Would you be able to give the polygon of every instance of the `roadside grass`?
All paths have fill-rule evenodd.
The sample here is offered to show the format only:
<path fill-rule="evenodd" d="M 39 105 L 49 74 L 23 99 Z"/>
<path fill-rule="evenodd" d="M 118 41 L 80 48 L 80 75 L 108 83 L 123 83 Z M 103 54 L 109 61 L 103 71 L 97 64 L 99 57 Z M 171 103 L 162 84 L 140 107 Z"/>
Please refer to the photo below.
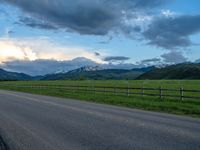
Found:
<path fill-rule="evenodd" d="M 162 80 L 148 81 L 116 81 L 108 80 L 106 81 L 24 81 L 4 82 L 0 82 L 0 89 L 25 92 L 37 94 L 46 95 L 65 98 L 70 98 L 87 101 L 91 102 L 108 104 L 127 107 L 131 108 L 135 108 L 154 111 L 171 113 L 173 114 L 186 115 L 196 117 L 200 117 L 200 100 L 196 99 L 196 100 L 183 99 L 185 100 L 181 101 L 178 99 L 169 99 L 165 98 L 161 100 L 157 97 L 141 96 L 132 96 L 128 97 L 124 95 L 114 95 L 109 93 L 103 94 L 105 93 L 86 92 L 82 92 L 77 90 L 67 91 L 69 90 L 55 88 L 51 87 L 43 88 L 37 88 L 31 87 L 33 88 L 17 87 L 11 85 L 18 85 L 18 86 L 23 85 L 35 85 L 39 86 L 46 85 L 58 86 L 65 85 L 76 85 L 99 86 L 114 86 L 127 87 L 127 83 L 131 87 L 158 87 L 161 85 L 170 88 L 180 88 L 180 86 L 184 86 L 184 88 L 195 89 L 200 89 L 200 80 L 192 81 L 186 81 L 168 80 L 160 81 Z M 11 86 L 3 86 L 5 85 L 9 85 Z"/>

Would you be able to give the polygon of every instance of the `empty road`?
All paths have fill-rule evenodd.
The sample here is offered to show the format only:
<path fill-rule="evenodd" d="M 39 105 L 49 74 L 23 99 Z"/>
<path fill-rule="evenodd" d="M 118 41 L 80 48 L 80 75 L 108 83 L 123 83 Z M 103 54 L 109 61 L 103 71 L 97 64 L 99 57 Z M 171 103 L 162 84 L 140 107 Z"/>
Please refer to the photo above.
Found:
<path fill-rule="evenodd" d="M 179 116 L 145 111 L 92 103 L 66 99 L 22 93 L 18 92 L 4 91 L 0 90 L 0 146 L 12 150 L 200 150 L 200 119 Z"/>

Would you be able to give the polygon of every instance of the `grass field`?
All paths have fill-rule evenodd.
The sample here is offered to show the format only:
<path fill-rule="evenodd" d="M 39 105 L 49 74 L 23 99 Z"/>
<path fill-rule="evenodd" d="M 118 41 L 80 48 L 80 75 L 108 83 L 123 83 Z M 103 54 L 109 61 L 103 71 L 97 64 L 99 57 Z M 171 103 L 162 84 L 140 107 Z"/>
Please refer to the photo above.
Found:
<path fill-rule="evenodd" d="M 59 97 L 72 98 L 99 103 L 103 103 L 122 106 L 133 108 L 137 108 L 142 109 L 163 112 L 200 117 L 200 99 L 185 99 L 181 102 L 180 99 L 170 98 L 172 99 L 166 98 L 160 99 L 159 97 L 155 97 L 136 95 L 126 96 L 125 94 L 117 95 L 110 93 L 105 93 L 86 91 L 80 91 L 77 89 L 67 90 L 63 88 L 56 88 L 54 87 L 73 86 L 85 86 L 96 87 L 100 86 L 113 87 L 125 87 L 142 88 L 140 87 L 149 88 L 160 88 L 158 87 L 173 89 L 179 89 L 181 87 L 187 90 L 200 90 L 200 80 L 180 80 L 182 81 L 174 80 L 143 80 L 145 81 L 140 80 L 136 80 L 130 81 L 122 80 L 118 81 L 108 80 L 103 81 L 97 80 L 72 81 L 71 81 L 18 81 L 0 82 L 0 88 L 3 89 L 26 92 Z M 184 95 L 191 96 L 200 96 L 200 93 L 191 93 L 187 92 L 189 93 L 184 93 Z M 181 94 L 177 91 L 177 92 L 168 91 L 163 94 L 170 94 L 177 95 Z M 150 93 L 156 92 L 158 91 L 144 91 Z M 44 88 L 40 86 L 47 86 Z M 122 91 L 117 90 L 121 93 Z M 22 87 L 27 86 L 29 87 Z"/>

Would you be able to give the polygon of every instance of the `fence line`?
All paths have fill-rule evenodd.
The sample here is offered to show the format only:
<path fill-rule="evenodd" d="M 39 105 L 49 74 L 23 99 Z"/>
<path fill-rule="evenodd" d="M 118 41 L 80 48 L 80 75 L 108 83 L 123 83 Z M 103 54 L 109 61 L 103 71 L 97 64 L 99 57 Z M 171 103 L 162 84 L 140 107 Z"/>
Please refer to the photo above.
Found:
<path fill-rule="evenodd" d="M 23 85 L 1 85 L 0 83 L 0 87 L 7 87 L 26 88 L 35 88 L 44 89 L 48 88 L 61 89 L 66 89 L 64 90 L 75 92 L 75 91 L 86 92 L 102 93 L 107 94 L 105 93 L 110 93 L 117 96 L 117 95 L 121 95 L 120 94 L 128 97 L 131 96 L 135 95 L 148 96 L 159 97 L 160 99 L 167 98 L 179 98 L 181 101 L 185 99 L 200 99 L 200 96 L 186 96 L 185 93 L 191 93 L 192 95 L 195 93 L 199 93 L 200 95 L 200 90 L 186 90 L 182 87 L 178 89 L 169 89 L 160 87 L 158 88 L 154 88 L 136 87 L 120 87 L 102 86 L 84 86 L 66 85 Z M 175 95 L 171 94 L 163 94 L 166 92 L 175 92 L 180 93 Z M 158 92 L 156 93 L 147 93 L 149 92 Z"/>

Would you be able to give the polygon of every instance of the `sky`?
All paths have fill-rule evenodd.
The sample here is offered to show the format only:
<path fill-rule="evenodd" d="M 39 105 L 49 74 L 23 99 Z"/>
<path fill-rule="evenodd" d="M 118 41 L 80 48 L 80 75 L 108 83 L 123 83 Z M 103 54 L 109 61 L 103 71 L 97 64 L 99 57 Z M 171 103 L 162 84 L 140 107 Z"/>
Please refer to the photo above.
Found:
<path fill-rule="evenodd" d="M 121 64 L 125 64 L 135 66 L 140 66 L 164 64 L 173 64 L 191 61 L 192 62 L 199 61 L 200 57 L 200 0 L 105 0 L 34 0 L 30 1 L 24 0 L 0 0 L 0 67 L 13 71 L 23 72 L 27 73 L 36 75 L 40 74 L 38 70 L 29 71 L 27 72 L 27 68 L 31 68 L 34 65 L 36 69 L 45 63 L 44 69 L 48 70 L 51 65 L 56 63 L 59 65 L 63 64 L 68 65 L 69 61 L 78 57 L 80 60 L 84 60 L 81 65 L 88 61 L 82 58 L 84 57 L 98 64 Z M 49 71 L 43 72 L 43 74 L 57 71 L 56 69 Z M 74 64 L 78 68 L 80 65 Z"/>

